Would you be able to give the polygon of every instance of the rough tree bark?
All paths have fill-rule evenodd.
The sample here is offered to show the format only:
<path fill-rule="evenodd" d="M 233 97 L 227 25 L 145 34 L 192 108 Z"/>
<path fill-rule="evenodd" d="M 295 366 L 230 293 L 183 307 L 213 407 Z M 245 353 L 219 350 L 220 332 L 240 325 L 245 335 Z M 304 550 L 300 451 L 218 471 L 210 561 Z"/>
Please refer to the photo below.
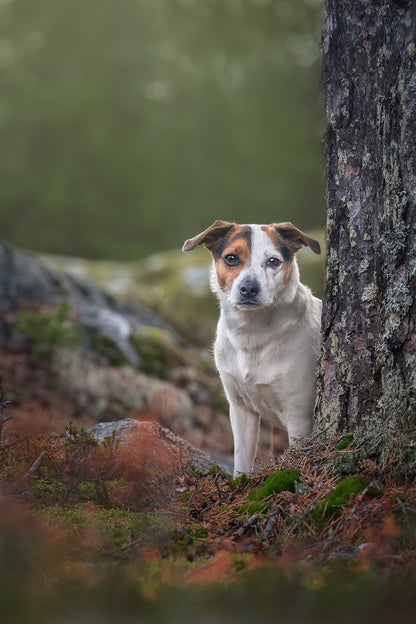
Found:
<path fill-rule="evenodd" d="M 327 263 L 322 324 L 323 348 L 318 381 L 318 396 L 316 412 L 316 430 L 330 434 L 389 424 L 400 429 L 416 425 L 416 308 L 415 304 L 416 266 L 416 2 L 403 0 L 326 0 L 326 26 L 323 39 L 323 73 L 326 91 L 327 136 Z"/>

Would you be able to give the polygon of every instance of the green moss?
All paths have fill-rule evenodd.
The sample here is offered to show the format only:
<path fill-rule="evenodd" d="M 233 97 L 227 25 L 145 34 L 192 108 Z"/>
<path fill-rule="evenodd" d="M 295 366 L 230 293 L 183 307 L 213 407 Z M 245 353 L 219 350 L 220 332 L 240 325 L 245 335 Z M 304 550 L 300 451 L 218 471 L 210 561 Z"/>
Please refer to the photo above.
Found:
<path fill-rule="evenodd" d="M 214 477 L 219 474 L 220 475 L 225 478 L 227 475 L 225 471 L 219 466 L 214 464 L 214 465 L 211 466 L 208 471 L 208 475 L 214 476 Z"/>
<path fill-rule="evenodd" d="M 248 475 L 244 473 L 232 481 L 232 486 L 235 487 L 239 487 L 246 488 L 250 481 L 250 477 Z"/>
<path fill-rule="evenodd" d="M 129 364 L 129 362 L 125 355 L 115 341 L 111 337 L 96 333 L 92 338 L 93 345 L 97 352 L 106 358 L 109 362 L 111 364 L 115 366 L 121 366 Z"/>
<path fill-rule="evenodd" d="M 300 471 L 296 470 L 280 470 L 269 476 L 261 487 L 255 490 L 252 490 L 248 496 L 248 499 L 254 501 L 259 501 L 271 495 L 284 491 L 288 491 L 295 492 L 295 482 L 300 480 Z"/>
<path fill-rule="evenodd" d="M 354 445 L 348 448 L 348 452 L 334 454 L 331 461 L 332 468 L 336 474 L 344 476 L 352 475 L 357 472 L 360 460 L 371 459 L 376 462 L 382 472 L 387 468 L 387 473 L 393 473 L 397 483 L 405 483 L 416 474 L 416 450 L 409 445 L 409 440 L 413 439 L 414 427 L 408 429 L 404 428 L 400 431 L 386 427 L 369 427 L 366 431 L 358 430 L 354 431 Z"/>
<path fill-rule="evenodd" d="M 89 505 L 80 504 L 71 506 L 61 505 L 50 506 L 36 513 L 47 521 L 57 522 L 62 525 L 64 533 L 68 535 L 75 534 L 83 530 L 95 530 L 102 540 L 102 553 L 114 553 L 118 549 L 127 545 L 139 539 L 144 542 L 155 542 L 170 529 L 169 523 L 155 514 L 149 512 L 143 513 L 138 513 L 117 509 L 105 509 L 97 507 L 93 508 Z"/>
<path fill-rule="evenodd" d="M 247 555 L 241 554 L 234 554 L 233 557 L 233 570 L 238 573 L 247 570 L 248 566 L 247 561 Z"/>
<path fill-rule="evenodd" d="M 351 432 L 343 437 L 341 441 L 337 444 L 336 449 L 337 450 L 343 450 L 350 446 L 354 440 L 354 436 Z"/>
<path fill-rule="evenodd" d="M 196 524 L 196 525 L 186 527 L 180 526 L 175 527 L 172 533 L 173 540 L 176 546 L 188 546 L 193 544 L 198 541 L 205 540 L 209 536 L 207 529 L 201 525 Z"/>
<path fill-rule="evenodd" d="M 320 502 L 315 506 L 312 516 L 318 528 L 322 529 L 330 519 L 339 514 L 340 508 L 351 503 L 357 496 L 363 493 L 368 497 L 374 497 L 378 496 L 382 493 L 375 488 L 369 486 L 370 480 L 360 475 L 354 475 L 343 480 L 337 487 L 328 497 L 327 499 Z"/>
<path fill-rule="evenodd" d="M 257 514 L 259 515 L 268 512 L 270 508 L 270 504 L 266 502 L 259 501 L 257 502 L 249 502 L 242 505 L 238 507 L 236 511 L 236 515 L 239 516 L 245 515 L 250 516 Z"/>
<path fill-rule="evenodd" d="M 182 366 L 186 363 L 184 357 L 179 348 L 175 345 L 169 332 L 153 327 L 144 326 L 135 331 L 130 340 L 130 342 L 137 353 L 139 357 L 139 361 L 138 368 L 145 373 L 154 376 L 165 379 L 169 376 L 169 372 L 176 367 Z"/>
<path fill-rule="evenodd" d="M 191 529 L 191 531 L 196 539 L 204 539 L 208 537 L 208 532 L 205 528 L 201 527 L 196 527 L 198 528 Z"/>

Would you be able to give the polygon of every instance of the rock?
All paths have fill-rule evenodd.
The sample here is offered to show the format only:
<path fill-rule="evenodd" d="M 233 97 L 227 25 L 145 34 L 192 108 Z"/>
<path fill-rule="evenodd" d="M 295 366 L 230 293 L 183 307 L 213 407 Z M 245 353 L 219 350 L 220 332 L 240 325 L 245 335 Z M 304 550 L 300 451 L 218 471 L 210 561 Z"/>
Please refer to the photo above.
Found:
<path fill-rule="evenodd" d="M 186 468 L 206 473 L 215 463 L 212 458 L 173 433 L 168 429 L 154 422 L 144 421 L 139 421 L 132 419 L 125 419 L 120 421 L 104 423 L 100 423 L 88 429 L 88 433 L 101 442 L 113 435 L 120 440 L 120 444 L 129 454 L 132 459 L 149 470 L 178 473 Z"/>
<path fill-rule="evenodd" d="M 195 250 L 191 257 L 181 252 L 179 248 L 176 250 L 158 253 L 136 262 L 99 261 L 66 257 L 44 256 L 48 266 L 58 267 L 66 273 L 78 277 L 87 277 L 117 297 L 128 300 L 135 299 L 142 301 L 157 309 L 161 315 L 171 323 L 187 341 L 202 346 L 209 344 L 212 340 L 218 315 L 217 302 L 210 290 L 209 279 L 211 264 L 210 255 L 203 250 Z"/>
<path fill-rule="evenodd" d="M 6 243 L 0 243 L 0 345 L 10 354 L 35 353 L 39 361 L 28 358 L 37 369 L 41 363 L 50 384 L 71 408 L 62 412 L 62 418 L 79 418 L 88 425 L 95 421 L 113 421 L 129 417 L 155 421 L 187 439 L 189 443 L 227 455 L 232 453 L 232 439 L 228 418 L 223 415 L 228 409 L 211 359 L 201 349 L 190 349 L 170 324 L 143 304 L 119 301 L 85 278 L 88 272 L 68 268 L 69 258 L 41 258 L 35 254 L 20 250 Z M 174 307 L 179 316 L 186 311 L 197 325 L 201 325 L 201 311 L 206 305 L 201 301 L 201 309 L 184 295 L 194 291 L 192 284 L 184 281 L 178 291 L 176 265 L 170 267 L 167 255 L 163 262 L 153 260 L 145 266 L 151 273 L 168 270 L 172 279 L 171 288 L 175 298 Z M 152 291 L 152 281 L 146 281 L 146 274 L 134 273 L 135 293 L 141 294 Z M 205 269 L 194 275 L 196 282 L 209 270 L 204 259 Z M 97 262 L 95 268 L 106 274 L 108 265 Z M 84 260 L 73 259 L 78 268 L 84 269 Z M 183 323 L 186 327 L 189 319 L 185 314 Z"/>
<path fill-rule="evenodd" d="M 51 309 L 58 306 L 60 302 L 67 301 L 74 312 L 77 322 L 90 334 L 97 333 L 112 339 L 132 365 L 137 365 L 138 357 L 129 341 L 135 330 L 144 326 L 156 327 L 169 332 L 175 342 L 179 342 L 179 337 L 170 325 L 163 319 L 144 305 L 137 302 L 133 304 L 120 302 L 83 277 L 67 274 L 47 266 L 34 254 L 18 249 L 7 243 L 0 243 L 0 346 L 13 348 L 22 346 L 22 337 L 13 327 L 17 311 L 27 308 L 36 311 L 46 305 Z"/>
<path fill-rule="evenodd" d="M 338 551 L 329 553 L 328 559 L 332 560 L 336 560 L 349 559 L 356 557 L 358 553 L 360 553 L 362 549 L 361 547 L 357 547 L 351 544 L 348 544 L 343 548 Z"/>
<path fill-rule="evenodd" d="M 193 404 L 188 394 L 183 390 L 168 382 L 146 376 L 130 367 L 99 366 L 90 358 L 86 357 L 76 350 L 59 350 L 54 354 L 53 369 L 60 387 L 65 389 L 82 410 L 93 415 L 102 420 L 114 420 L 128 414 L 138 415 L 156 420 L 181 434 L 193 426 Z"/>

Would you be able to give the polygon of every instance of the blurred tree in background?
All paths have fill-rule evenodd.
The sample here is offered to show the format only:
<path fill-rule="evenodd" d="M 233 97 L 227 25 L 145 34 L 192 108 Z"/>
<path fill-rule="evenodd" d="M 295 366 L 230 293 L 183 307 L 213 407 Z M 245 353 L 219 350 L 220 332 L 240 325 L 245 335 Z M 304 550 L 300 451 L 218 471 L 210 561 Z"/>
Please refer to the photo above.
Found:
<path fill-rule="evenodd" d="M 322 0 L 119 0 L 0 0 L 0 136 L 2 145 L 0 171 L 1 237 L 21 246 L 57 253 L 124 259 L 138 258 L 156 250 L 179 247 L 185 237 L 202 229 L 216 218 L 252 222 L 292 220 L 305 230 L 324 224 L 324 178 L 321 142 L 323 113 L 319 91 L 319 36 L 322 18 Z"/>

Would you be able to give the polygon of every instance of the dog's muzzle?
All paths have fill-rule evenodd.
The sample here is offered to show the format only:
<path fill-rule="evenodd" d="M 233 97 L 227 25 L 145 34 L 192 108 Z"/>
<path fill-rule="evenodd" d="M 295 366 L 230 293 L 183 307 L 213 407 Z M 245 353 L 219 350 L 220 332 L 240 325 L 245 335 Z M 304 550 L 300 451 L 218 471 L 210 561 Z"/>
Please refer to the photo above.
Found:
<path fill-rule="evenodd" d="M 239 294 L 238 305 L 244 305 L 248 306 L 253 305 L 258 305 L 259 303 L 257 298 L 259 294 L 260 290 L 260 286 L 258 282 L 254 280 L 250 279 L 251 280 L 246 280 L 241 283 L 238 290 Z"/>

